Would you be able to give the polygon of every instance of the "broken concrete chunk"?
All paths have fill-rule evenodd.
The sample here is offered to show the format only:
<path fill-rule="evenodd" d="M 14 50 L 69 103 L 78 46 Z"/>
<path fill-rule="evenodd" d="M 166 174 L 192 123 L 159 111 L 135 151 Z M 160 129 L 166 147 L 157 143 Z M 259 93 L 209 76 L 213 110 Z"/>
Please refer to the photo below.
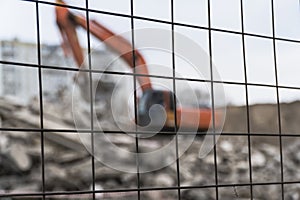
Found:
<path fill-rule="evenodd" d="M 12 144 L 9 149 L 9 155 L 13 162 L 17 165 L 18 169 L 22 171 L 26 171 L 30 169 L 32 164 L 30 156 L 28 155 L 26 151 L 26 147 L 22 145 L 18 144 Z"/>
<path fill-rule="evenodd" d="M 255 151 L 252 155 L 252 166 L 255 167 L 262 167 L 266 165 L 266 160 L 267 162 L 265 155 L 259 151 Z"/>
<path fill-rule="evenodd" d="M 174 178 L 167 174 L 161 174 L 157 176 L 154 182 L 155 186 L 160 186 L 169 187 L 174 186 Z"/>

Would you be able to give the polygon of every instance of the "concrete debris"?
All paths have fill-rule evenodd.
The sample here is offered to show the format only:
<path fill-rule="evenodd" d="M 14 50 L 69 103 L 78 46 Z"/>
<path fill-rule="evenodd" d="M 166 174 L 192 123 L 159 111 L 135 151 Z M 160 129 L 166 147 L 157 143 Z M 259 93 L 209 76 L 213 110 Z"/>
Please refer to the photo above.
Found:
<path fill-rule="evenodd" d="M 234 151 L 233 150 L 233 144 L 229 143 L 231 142 L 226 141 L 222 141 L 220 144 L 220 148 L 221 147 L 223 151 L 228 152 Z"/>
<path fill-rule="evenodd" d="M 32 164 L 31 158 L 30 157 L 27 153 L 26 151 L 26 147 L 25 147 L 21 145 L 15 144 L 11 144 L 11 145 L 9 148 L 9 152 L 8 154 L 10 158 L 16 165 L 20 171 L 26 171 L 30 169 Z"/>
<path fill-rule="evenodd" d="M 266 162 L 266 159 L 264 154 L 258 151 L 254 151 L 256 152 L 252 153 L 252 166 L 255 167 L 261 167 L 265 166 Z"/>
<path fill-rule="evenodd" d="M 71 131 L 34 131 L 33 129 L 39 130 L 41 126 L 39 101 L 35 100 L 28 106 L 23 106 L 8 100 L 0 99 L 0 109 L 1 127 L 8 129 L 0 133 L 0 194 L 7 193 L 40 192 L 42 183 L 42 157 L 44 160 L 45 168 L 45 181 L 46 191 L 68 191 L 89 190 L 93 181 L 92 164 L 92 157 L 81 142 L 78 134 Z M 217 170 L 219 184 L 249 183 L 249 163 L 247 134 L 243 136 L 221 136 L 216 147 Z M 215 184 L 215 156 L 213 151 L 204 159 L 198 159 L 198 153 L 203 141 L 203 137 L 196 137 L 190 148 L 181 156 L 179 161 L 181 186 L 199 186 Z M 251 138 L 251 154 L 253 181 L 258 182 L 268 181 L 273 182 L 280 181 L 280 151 L 278 140 L 258 136 Z M 95 186 L 97 190 L 105 189 L 130 188 L 137 188 L 137 174 L 122 172 L 111 168 L 95 160 Z M 68 102 L 63 100 L 58 103 L 44 102 L 43 125 L 44 129 L 55 129 L 72 130 L 75 126 L 72 116 L 71 108 Z M 286 181 L 300 181 L 300 144 L 297 138 L 283 139 L 284 175 Z M 177 168 L 176 163 L 157 171 L 140 174 L 140 182 L 142 187 L 177 187 Z M 244 107 L 229 107 L 227 113 L 229 118 L 226 122 L 224 132 L 243 132 L 242 116 Z M 223 200 L 236 199 L 250 199 L 249 187 L 228 187 L 219 189 L 219 198 Z M 183 189 L 181 199 L 186 200 L 201 199 L 206 200 L 215 199 L 215 188 L 205 188 L 201 189 Z M 162 147 L 169 142 L 172 136 L 162 137 L 156 136 L 156 139 L 140 139 L 139 148 L 141 152 L 153 151 Z M 124 134 L 111 134 L 107 136 L 114 145 L 130 151 L 135 151 L 135 138 Z M 141 199 L 177 199 L 177 190 L 159 190 L 157 191 L 141 191 Z M 277 187 L 255 187 L 255 199 L 277 199 Z M 137 192 L 125 192 L 121 193 L 100 193 L 95 196 L 100 199 L 136 199 Z M 292 184 L 285 187 L 286 199 L 299 199 L 300 184 Z M 105 117 L 104 108 L 96 110 L 103 126 L 109 130 L 117 130 L 115 124 Z M 269 123 L 265 118 L 257 113 L 251 116 L 251 127 L 255 127 L 255 122 L 259 123 L 255 131 L 267 132 L 267 124 L 261 125 L 262 121 L 252 119 L 255 116 L 259 116 L 264 122 Z M 170 158 L 162 154 L 161 158 L 152 159 L 151 163 L 145 163 L 150 166 L 155 163 L 164 162 Z M 101 141 L 96 141 L 96 148 L 103 148 L 107 156 L 111 156 L 110 149 L 101 145 Z M 273 108 L 273 105 L 264 105 L 254 109 L 250 108 L 251 111 L 263 113 L 264 106 Z M 283 128 L 292 127 L 297 127 L 294 121 L 290 127 L 287 121 L 283 118 Z M 32 130 L 27 132 L 9 130 L 9 128 L 27 129 Z M 43 158 L 41 152 L 41 135 L 44 139 Z M 90 116 L 84 109 L 77 109 L 85 116 Z M 76 198 L 73 196 L 62 196 L 59 198 L 68 199 Z M 263 116 L 274 116 L 268 107 L 269 114 Z M 282 111 L 284 117 L 288 115 L 287 110 Z M 89 126 L 90 119 L 82 122 Z M 299 106 L 300 103 L 291 103 L 291 106 Z M 89 198 L 92 196 L 85 194 L 82 198 Z M 289 105 L 285 104 L 283 108 L 287 109 Z M 126 153 L 122 160 L 126 161 Z M 131 164 L 124 161 L 123 165 Z M 238 123 L 231 123 L 238 119 Z M 296 130 L 289 130 L 289 132 L 296 132 Z"/>
<path fill-rule="evenodd" d="M 174 185 L 174 181 L 173 177 L 169 176 L 171 175 L 165 174 L 161 174 L 155 179 L 155 183 L 154 184 L 158 186 L 167 187 L 175 186 Z"/>

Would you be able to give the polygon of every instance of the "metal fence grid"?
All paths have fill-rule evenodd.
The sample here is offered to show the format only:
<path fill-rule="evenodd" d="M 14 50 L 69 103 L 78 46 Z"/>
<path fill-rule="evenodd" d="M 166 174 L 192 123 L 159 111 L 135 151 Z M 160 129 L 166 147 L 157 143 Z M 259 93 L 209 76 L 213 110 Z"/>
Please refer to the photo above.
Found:
<path fill-rule="evenodd" d="M 215 193 L 215 199 L 222 199 L 219 195 L 219 190 L 223 188 L 242 187 L 249 187 L 250 193 L 250 199 L 254 199 L 254 186 L 263 186 L 276 185 L 281 187 L 281 199 L 285 199 L 285 186 L 291 184 L 300 184 L 300 180 L 290 181 L 284 181 L 283 142 L 283 137 L 299 138 L 300 134 L 296 134 L 282 133 L 281 120 L 281 112 L 279 90 L 284 89 L 299 90 L 300 87 L 278 85 L 278 79 L 276 41 L 282 41 L 296 43 L 300 43 L 298 40 L 283 38 L 279 38 L 275 36 L 274 0 L 270 0 L 272 11 L 272 36 L 246 33 L 244 30 L 243 0 L 240 1 L 241 19 L 242 32 L 213 28 L 211 25 L 211 11 L 210 0 L 208 0 L 208 27 L 179 23 L 174 21 L 174 5 L 173 0 L 171 0 L 171 21 L 168 21 L 134 15 L 134 0 L 130 0 L 130 14 L 122 14 L 113 12 L 103 11 L 91 8 L 88 0 L 85 1 L 86 7 L 81 7 L 66 5 L 62 5 L 46 1 L 34 0 L 22 0 L 30 4 L 35 4 L 36 20 L 37 46 L 38 60 L 37 64 L 29 64 L 20 62 L 6 61 L 1 60 L 0 63 L 6 65 L 21 66 L 30 68 L 34 68 L 38 70 L 38 77 L 40 112 L 40 129 L 8 128 L 0 128 L 1 131 L 16 131 L 40 133 L 41 148 L 42 176 L 42 191 L 37 193 L 20 193 L 0 194 L 1 199 L 10 198 L 39 198 L 44 199 L 61 196 L 65 199 L 67 196 L 74 197 L 81 194 L 90 194 L 92 199 L 97 199 L 97 194 L 114 193 L 136 193 L 138 199 L 142 199 L 141 192 L 161 190 L 169 190 L 177 191 L 178 195 L 178 199 L 182 199 L 182 191 L 188 189 L 214 189 Z M 82 69 L 91 77 L 92 73 L 104 73 L 116 75 L 126 75 L 134 77 L 134 87 L 136 87 L 136 77 L 141 76 L 148 76 L 154 78 L 170 79 L 173 83 L 174 93 L 176 96 L 176 81 L 183 80 L 198 82 L 205 82 L 212 85 L 222 83 L 229 85 L 238 85 L 244 88 L 246 96 L 247 133 L 240 133 L 222 132 L 223 136 L 233 137 L 238 136 L 246 137 L 248 146 L 249 174 L 249 183 L 238 183 L 226 184 L 220 183 L 218 175 L 217 150 L 217 146 L 214 147 L 214 169 L 212 170 L 215 175 L 215 183 L 213 184 L 194 186 L 182 186 L 180 179 L 180 164 L 179 158 L 176 162 L 177 176 L 177 185 L 173 187 L 141 187 L 140 181 L 142 177 L 139 171 L 139 164 L 137 160 L 137 188 L 121 189 L 97 190 L 95 184 L 95 160 L 91 155 L 92 169 L 91 167 L 92 177 L 92 186 L 91 190 L 83 191 L 72 191 L 50 192 L 45 190 L 45 164 L 44 140 L 45 134 L 50 134 L 53 130 L 44 128 L 43 115 L 43 98 L 42 69 L 65 70 L 77 72 L 80 69 L 66 67 L 43 65 L 41 59 L 40 24 L 40 5 L 59 6 L 63 6 L 72 9 L 85 12 L 88 21 L 90 13 L 96 13 L 123 18 L 130 19 L 131 29 L 135 31 L 135 20 L 141 20 L 169 25 L 172 31 L 177 27 L 186 27 L 196 29 L 207 30 L 209 37 L 209 55 L 213 60 L 212 43 L 212 32 L 221 32 L 241 36 L 242 40 L 242 48 L 244 75 L 244 82 L 213 80 L 212 68 L 211 71 L 211 76 L 209 80 L 201 80 L 190 78 L 180 78 L 175 76 L 174 35 L 172 35 L 172 47 L 173 53 L 172 60 L 174 72 L 172 77 L 156 75 L 144 75 L 135 73 L 114 72 L 96 70 L 91 68 L 91 56 L 88 57 L 89 69 Z M 252 133 L 250 127 L 248 86 L 258 86 L 276 89 L 276 98 L 278 121 L 278 133 Z M 247 74 L 246 52 L 245 41 L 245 36 L 267 39 L 272 41 L 273 47 L 274 62 L 276 85 L 269 84 L 248 83 Z M 278 139 L 280 152 L 280 181 L 272 182 L 253 182 L 253 173 L 251 151 L 251 141 L 252 137 L 266 137 Z M 94 149 L 94 134 L 100 132 L 93 129 L 94 125 L 93 119 L 91 122 L 91 130 L 71 130 L 55 129 L 55 132 L 69 133 L 78 132 L 92 134 L 92 146 Z M 214 131 L 210 133 L 206 133 L 200 132 L 196 134 L 200 136 L 208 134 L 216 137 Z M 88 49 L 89 54 L 91 50 L 90 37 L 87 33 Z M 139 140 L 137 136 L 135 145 L 136 147 L 136 152 L 139 152 Z M 119 134 L 119 132 L 113 131 L 103 131 L 107 134 Z M 132 30 L 132 41 L 134 47 L 134 33 Z M 172 133 L 177 137 L 181 133 L 176 134 L 177 130 Z M 214 93 L 212 88 L 212 100 L 214 100 Z M 90 77 L 90 89 L 93 82 Z M 93 103 L 91 103 L 91 112 L 93 112 Z M 176 146 L 176 152 L 178 157 L 178 146 Z M 138 135 L 142 132 L 131 132 Z M 135 117 L 138 113 L 135 109 Z M 211 106 L 214 108 L 214 101 Z M 90 92 L 92 95 L 92 88 Z"/>

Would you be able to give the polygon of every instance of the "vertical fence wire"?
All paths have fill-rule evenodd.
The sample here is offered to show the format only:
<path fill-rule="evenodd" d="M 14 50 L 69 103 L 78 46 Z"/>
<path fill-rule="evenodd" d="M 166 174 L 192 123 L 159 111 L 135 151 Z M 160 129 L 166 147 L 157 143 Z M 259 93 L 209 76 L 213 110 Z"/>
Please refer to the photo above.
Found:
<path fill-rule="evenodd" d="M 244 13 L 243 0 L 240 1 L 241 15 L 241 20 L 242 36 L 242 40 L 243 58 L 244 73 L 245 89 L 246 99 L 247 117 L 247 130 L 248 138 L 247 136 L 248 147 L 248 151 L 249 169 L 249 173 L 250 191 L 250 196 L 251 200 L 253 199 L 253 192 L 252 167 L 251 147 L 251 136 L 250 117 L 249 101 L 248 82 L 247 73 L 246 54 L 245 40 L 244 21 Z"/>
<path fill-rule="evenodd" d="M 134 0 L 130 0 L 130 17 L 131 31 L 132 49 L 132 53 L 133 71 L 134 75 L 133 76 L 134 102 L 134 106 L 135 126 L 135 143 L 136 159 L 137 179 L 137 192 L 138 200 L 142 199 L 141 198 L 140 185 L 140 169 L 139 148 L 139 144 L 138 125 L 138 113 L 137 94 L 137 85 L 136 81 L 137 81 L 136 70 L 136 66 L 135 43 L 135 30 L 134 12 Z"/>
<path fill-rule="evenodd" d="M 211 82 L 210 85 L 211 89 L 210 94 L 211 92 L 212 113 L 212 117 L 213 139 L 214 144 L 215 144 L 216 144 L 216 137 L 215 132 L 216 134 L 215 125 L 215 105 L 214 88 L 214 84 L 213 79 L 214 81 L 213 75 L 214 77 L 213 70 L 213 62 L 212 43 L 212 39 L 211 20 L 211 0 L 208 0 L 208 28 L 209 36 L 208 34 L 209 44 L 209 50 L 210 74 L 210 78 Z M 215 191 L 216 199 L 218 200 L 219 198 L 218 178 L 218 173 L 217 154 L 217 146 L 215 145 L 214 146 L 213 150 L 214 156 L 214 164 L 215 182 L 215 186 L 216 184 Z"/>
<path fill-rule="evenodd" d="M 178 189 L 177 191 L 178 195 L 178 200 L 181 200 L 181 192 L 180 185 L 181 187 L 180 178 L 180 162 L 179 158 L 178 141 L 178 123 L 177 118 L 178 120 L 177 111 L 176 92 L 176 81 L 174 78 L 176 77 L 176 73 L 175 48 L 175 36 L 174 31 L 175 33 L 174 27 L 175 29 L 174 22 L 174 0 L 171 0 L 171 29 L 172 33 L 171 38 L 172 58 L 172 72 L 173 79 L 172 84 L 173 90 L 173 94 L 172 96 L 174 104 L 174 125 L 175 141 L 176 141 L 175 146 L 176 166 L 177 185 Z"/>
<path fill-rule="evenodd" d="M 94 128 L 94 104 L 93 83 L 93 79 L 91 69 L 92 71 L 91 56 L 91 46 L 90 31 L 89 14 L 88 10 L 89 6 L 89 4 L 88 0 L 85 1 L 86 10 L 85 15 L 86 15 L 87 27 L 87 38 L 88 51 L 88 55 L 87 60 L 88 58 L 89 79 L 89 83 L 90 107 L 90 116 L 91 124 L 90 122 L 91 136 L 91 150 L 92 156 L 91 154 L 91 159 L 92 169 L 91 167 L 92 173 L 92 192 L 93 200 L 97 199 L 96 198 L 95 187 L 95 156 L 94 158 L 95 150 L 95 133 L 93 132 Z"/>
<path fill-rule="evenodd" d="M 275 32 L 276 28 L 275 25 L 274 0 L 271 0 L 271 9 L 272 17 L 271 15 L 272 21 L 272 34 L 273 40 L 272 38 L 273 50 L 275 74 L 275 78 L 276 94 L 277 112 L 278 118 L 278 122 L 279 140 L 280 160 L 280 170 L 281 190 L 281 196 L 282 200 L 284 200 L 285 199 L 284 194 L 284 183 L 283 185 L 284 180 L 283 161 L 283 155 L 282 138 L 282 134 L 281 117 L 280 100 L 278 84 L 278 76 L 277 57 L 276 47 Z"/>
<path fill-rule="evenodd" d="M 41 157 L 40 157 L 42 165 L 41 173 L 42 181 L 42 186 L 43 200 L 45 199 L 45 194 L 44 194 L 46 190 L 45 179 L 45 161 L 44 142 L 44 130 L 43 132 L 44 127 L 44 123 L 43 118 L 44 114 L 43 113 L 43 96 L 42 77 L 42 68 L 40 67 L 38 67 L 38 75 L 39 95 L 39 99 L 40 117 L 41 137 L 40 136 L 41 144 Z M 39 10 L 39 2 L 36 2 L 35 5 L 36 11 L 36 15 L 37 35 L 37 48 L 38 62 L 38 66 L 40 66 L 42 65 L 41 60 L 41 50 L 40 33 L 40 29 Z"/>

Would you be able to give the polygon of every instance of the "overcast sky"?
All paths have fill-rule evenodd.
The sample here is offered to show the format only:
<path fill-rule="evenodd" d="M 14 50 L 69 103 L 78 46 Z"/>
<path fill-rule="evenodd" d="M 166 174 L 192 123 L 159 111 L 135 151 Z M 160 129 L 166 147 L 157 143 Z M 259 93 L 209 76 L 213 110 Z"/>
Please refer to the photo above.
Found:
<path fill-rule="evenodd" d="M 35 3 L 18 0 L 0 0 L 0 19 L 1 25 L 0 40 L 17 38 L 22 41 L 36 43 L 36 22 Z M 231 34 L 213 31 L 212 38 L 213 59 L 223 81 L 231 81 L 244 82 L 242 47 L 242 37 L 237 34 Z M 248 82 L 275 85 L 274 57 L 272 40 L 245 36 L 247 73 Z M 300 81 L 299 77 L 300 71 L 300 45 L 290 42 L 278 41 L 276 51 L 277 64 L 278 68 L 280 85 L 300 87 Z M 274 0 L 275 8 L 275 37 L 300 40 L 300 12 L 298 0 Z M 244 19 L 246 32 L 268 36 L 272 36 L 272 29 L 271 0 L 244 0 Z M 213 28 L 224 29 L 234 31 L 241 31 L 241 25 L 240 0 L 211 0 L 211 23 Z M 174 0 L 175 22 L 185 23 L 207 27 L 207 0 Z M 170 0 L 134 0 L 135 15 L 171 21 Z M 60 37 L 55 22 L 54 10 L 52 6 L 40 4 L 41 39 L 43 43 L 52 44 L 60 44 Z M 130 14 L 130 0 L 89 0 L 89 4 L 93 9 Z M 122 33 L 130 30 L 130 19 L 91 13 L 91 18 L 94 18 L 117 33 Z M 276 102 L 276 88 L 257 87 L 251 86 L 249 90 L 249 99 L 250 103 Z M 199 44 L 208 53 L 208 32 L 204 30 L 176 26 L 174 30 L 185 35 Z M 234 104 L 245 104 L 245 87 L 236 85 L 224 85 L 228 101 Z M 145 55 L 147 62 L 164 65 L 171 66 L 171 55 L 147 51 Z M 294 90 L 280 89 L 280 100 L 286 101 L 300 100 L 300 92 Z M 164 24 L 135 20 L 135 28 L 161 28 L 170 30 L 170 26 Z M 85 7 L 85 0 L 65 0 L 69 5 Z M 84 46 L 86 38 L 82 30 L 79 35 Z M 93 40 L 93 45 L 100 44 Z M 180 70 L 186 71 L 183 65 Z M 46 0 L 53 3 L 53 0 Z"/>

